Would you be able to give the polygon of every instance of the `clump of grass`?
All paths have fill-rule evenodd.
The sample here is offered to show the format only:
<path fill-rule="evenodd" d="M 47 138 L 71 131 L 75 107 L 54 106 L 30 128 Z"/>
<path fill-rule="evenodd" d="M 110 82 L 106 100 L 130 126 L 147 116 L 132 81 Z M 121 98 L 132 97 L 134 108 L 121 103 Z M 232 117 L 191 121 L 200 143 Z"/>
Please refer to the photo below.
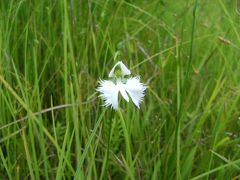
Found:
<path fill-rule="evenodd" d="M 0 2 L 0 179 L 171 179 L 222 179 L 229 177 L 237 179 L 239 175 L 239 102 L 239 45 L 240 41 L 238 20 L 239 15 L 235 9 L 235 2 L 225 2 L 221 0 L 205 1 L 160 1 L 154 0 L 150 2 L 141 0 L 119 1 L 97 0 L 89 1 L 66 0 L 58 1 L 41 1 L 9 0 Z M 149 88 L 139 111 L 132 105 L 123 103 L 119 112 L 103 108 L 96 92 L 97 81 L 101 78 L 105 78 L 115 62 L 116 56 L 130 67 L 133 74 L 141 74 L 141 80 L 147 83 Z"/>

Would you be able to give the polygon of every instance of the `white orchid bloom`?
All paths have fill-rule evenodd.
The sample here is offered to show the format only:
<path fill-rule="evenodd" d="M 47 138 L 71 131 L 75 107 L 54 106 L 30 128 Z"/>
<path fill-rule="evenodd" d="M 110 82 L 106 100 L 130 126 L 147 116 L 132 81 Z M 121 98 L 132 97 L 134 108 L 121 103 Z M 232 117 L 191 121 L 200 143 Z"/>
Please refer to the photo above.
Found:
<path fill-rule="evenodd" d="M 105 104 L 103 104 L 107 107 L 109 106 L 113 107 L 113 109 L 117 110 L 118 108 L 118 96 L 119 92 L 126 101 L 129 102 L 129 97 L 130 97 L 134 104 L 139 108 L 141 108 L 139 106 L 143 99 L 144 95 L 144 91 L 146 90 L 147 86 L 146 86 L 140 82 L 140 78 L 138 77 L 131 77 L 127 79 L 124 79 L 120 77 L 114 80 L 106 80 L 100 81 L 100 86 L 96 89 L 101 93 L 100 97 L 104 100 Z M 120 65 L 122 73 L 123 76 L 131 74 L 130 70 L 120 61 L 113 68 L 109 74 L 109 77 L 113 77 L 115 69 L 117 65 Z"/>
<path fill-rule="evenodd" d="M 118 61 L 118 63 L 116 63 L 112 69 L 109 74 L 109 77 L 113 77 L 115 69 L 119 64 L 122 72 L 123 77 L 125 75 L 130 75 L 131 73 L 129 69 L 121 62 L 123 61 Z"/>
<path fill-rule="evenodd" d="M 147 86 L 146 86 L 140 82 L 140 81 L 139 77 L 132 77 L 130 78 L 129 78 L 124 86 L 125 86 L 125 89 L 131 98 L 134 104 L 139 108 L 140 108 L 139 106 L 140 104 L 143 100 L 144 94 L 145 96 L 144 92 L 147 88 Z"/>

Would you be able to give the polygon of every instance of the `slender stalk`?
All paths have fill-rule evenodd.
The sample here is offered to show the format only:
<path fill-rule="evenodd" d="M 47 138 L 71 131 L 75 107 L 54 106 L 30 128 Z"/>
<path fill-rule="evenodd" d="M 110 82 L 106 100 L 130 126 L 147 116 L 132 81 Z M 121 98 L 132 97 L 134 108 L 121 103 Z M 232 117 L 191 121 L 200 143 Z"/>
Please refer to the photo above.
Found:
<path fill-rule="evenodd" d="M 176 165 L 176 170 L 177 178 L 178 180 L 181 179 L 180 159 L 181 154 L 180 153 L 180 145 L 181 141 L 180 134 L 180 127 L 181 109 L 182 104 L 181 97 L 181 65 L 179 55 L 179 46 L 176 46 L 176 51 L 177 69 L 177 109 L 176 126 L 175 136 L 176 146 Z M 178 44 L 178 40 L 176 37 L 176 44 Z"/>
<path fill-rule="evenodd" d="M 101 114 L 96 123 L 91 135 L 90 136 L 86 145 L 85 148 L 84 152 L 83 152 L 79 161 L 79 163 L 75 174 L 74 179 L 77 180 L 80 178 L 81 178 L 81 170 L 85 159 L 87 155 L 89 149 L 93 140 L 95 135 L 96 135 L 97 130 L 100 125 L 106 111 L 106 108 Z"/>
<path fill-rule="evenodd" d="M 107 149 L 107 153 L 106 164 L 103 171 L 103 177 L 107 176 L 105 177 L 107 177 L 108 168 L 109 162 L 109 158 L 110 148 L 111 142 L 110 144 L 111 140 L 112 126 L 112 119 L 111 117 L 109 124 L 110 122 L 108 129 L 108 140 Z"/>
<path fill-rule="evenodd" d="M 195 31 L 196 17 L 196 13 L 198 2 L 198 0 L 195 0 L 195 4 L 193 10 L 193 14 L 192 29 L 191 35 L 190 50 L 189 59 L 187 69 L 187 76 L 186 74 L 187 79 L 189 78 L 189 74 L 190 68 L 192 61 L 193 52 L 194 38 Z"/>
<path fill-rule="evenodd" d="M 30 174 L 31 179 L 34 180 L 35 178 L 33 170 L 31 157 L 27 141 L 26 130 L 27 129 L 23 128 L 22 133 L 22 138 L 24 146 L 26 156 L 27 162 L 29 168 Z M 21 124 L 23 126 L 24 126 L 22 122 Z"/>
<path fill-rule="evenodd" d="M 132 179 L 134 176 L 134 168 L 132 158 L 131 150 L 130 139 L 126 124 L 124 120 L 123 116 L 120 110 L 118 110 L 118 112 L 120 119 L 124 135 L 125 142 L 126 148 L 126 157 L 128 165 L 130 168 L 131 172 L 128 173 L 131 173 L 130 176 Z"/>

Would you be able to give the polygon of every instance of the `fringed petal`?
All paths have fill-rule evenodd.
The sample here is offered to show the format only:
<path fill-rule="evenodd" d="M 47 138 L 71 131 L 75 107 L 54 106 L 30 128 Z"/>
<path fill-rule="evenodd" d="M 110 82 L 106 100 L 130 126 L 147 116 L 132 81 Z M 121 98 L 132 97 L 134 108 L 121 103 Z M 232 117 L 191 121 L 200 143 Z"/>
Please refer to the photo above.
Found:
<path fill-rule="evenodd" d="M 127 92 L 131 98 L 134 104 L 139 108 L 140 108 L 139 106 L 142 101 L 145 94 L 144 93 L 145 89 L 146 91 L 147 86 L 146 86 L 140 82 L 139 78 L 135 77 L 131 78 L 129 78 L 126 83 L 125 86 L 125 88 Z"/>
<path fill-rule="evenodd" d="M 107 107 L 109 106 L 113 107 L 114 110 L 118 109 L 118 94 L 119 90 L 118 86 L 113 83 L 112 81 L 108 80 L 103 80 L 105 81 L 100 81 L 100 85 L 97 89 L 97 92 L 98 90 L 101 94 L 100 97 L 104 100 L 105 104 L 103 104 Z"/>

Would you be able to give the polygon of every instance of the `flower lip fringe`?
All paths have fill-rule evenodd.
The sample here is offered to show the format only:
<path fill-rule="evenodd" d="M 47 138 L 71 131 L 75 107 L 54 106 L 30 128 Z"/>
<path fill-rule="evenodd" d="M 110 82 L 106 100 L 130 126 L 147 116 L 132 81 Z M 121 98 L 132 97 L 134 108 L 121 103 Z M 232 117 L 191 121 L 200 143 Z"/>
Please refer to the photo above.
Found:
<path fill-rule="evenodd" d="M 126 101 L 129 102 L 130 97 L 132 101 L 138 108 L 140 108 L 140 104 L 143 100 L 145 94 L 144 93 L 147 88 L 148 87 L 144 84 L 140 82 L 140 78 L 139 76 L 126 78 L 123 76 L 130 75 L 131 71 L 121 62 L 123 61 L 120 61 L 116 63 L 112 69 L 109 74 L 110 80 L 100 80 L 99 83 L 100 84 L 98 88 L 97 87 L 97 91 L 101 93 L 100 96 L 104 101 L 104 106 L 109 107 L 110 105 L 113 109 L 117 110 L 118 108 L 118 96 L 119 92 Z M 120 66 L 120 71 L 121 69 L 120 75 L 116 74 L 115 70 L 117 66 Z"/>

